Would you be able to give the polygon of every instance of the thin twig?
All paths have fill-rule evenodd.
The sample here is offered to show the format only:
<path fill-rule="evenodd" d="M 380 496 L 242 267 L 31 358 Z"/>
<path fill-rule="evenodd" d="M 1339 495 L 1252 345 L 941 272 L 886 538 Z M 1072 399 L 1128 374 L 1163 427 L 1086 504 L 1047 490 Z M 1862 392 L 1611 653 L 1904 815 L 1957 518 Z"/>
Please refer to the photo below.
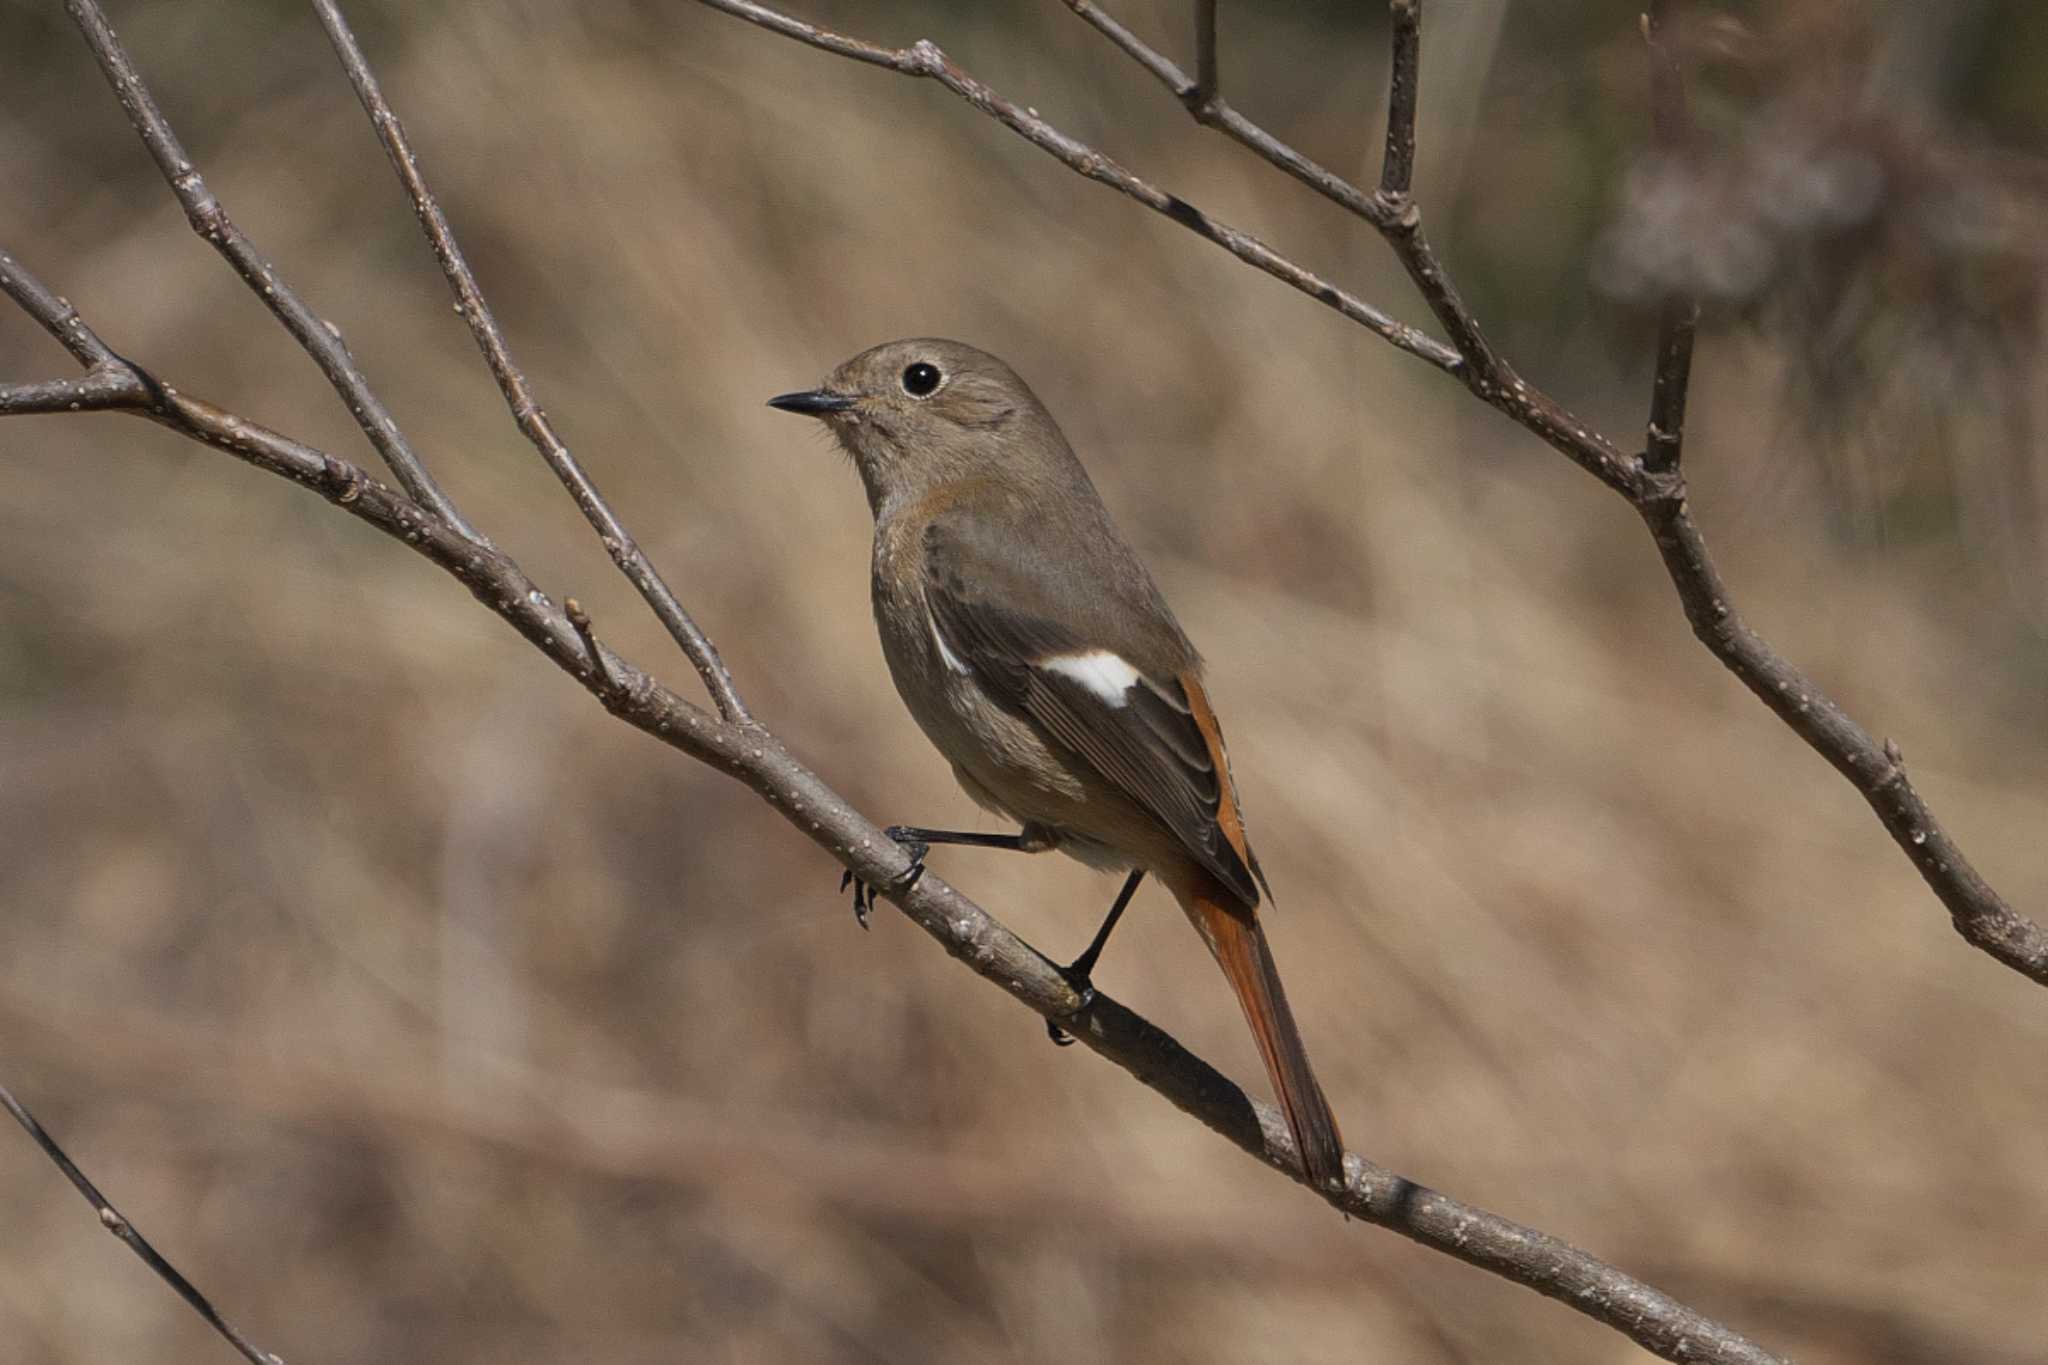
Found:
<path fill-rule="evenodd" d="M 1411 193 L 1416 151 L 1416 126 L 1419 103 L 1420 52 L 1420 0 L 1392 0 L 1390 7 L 1391 36 L 1387 126 L 1380 189 L 1382 201 L 1397 205 Z"/>
<path fill-rule="evenodd" d="M 152 1271 L 178 1293 L 209 1325 L 253 1365 L 284 1365 L 280 1358 L 253 1345 L 223 1317 L 203 1293 L 161 1255 L 133 1224 L 113 1206 L 28 1110 L 4 1085 L 0 1085 L 0 1102 L 98 1214 L 100 1224 L 130 1248 Z"/>
<path fill-rule="evenodd" d="M 1166 1033 L 1099 991 L 1085 1003 L 1053 963 L 972 902 L 930 872 L 890 899 L 956 958 L 1044 1018 L 1051 1019 L 1189 1115 L 1349 1215 L 1389 1228 L 1433 1249 L 1527 1285 L 1622 1331 L 1667 1358 L 1721 1365 L 1783 1365 L 1776 1356 L 1609 1264 L 1535 1230 L 1429 1190 L 1359 1156 L 1347 1157 L 1345 1187 L 1327 1191 L 1307 1184 L 1284 1121 Z M 466 539 L 414 502 L 356 466 L 164 385 L 136 367 L 158 404 L 136 411 L 194 440 L 302 485 L 442 568 L 628 724 L 744 782 L 803 834 L 871 886 L 898 886 L 910 866 L 907 853 L 760 728 L 729 723 L 688 701 L 579 629 L 502 551 Z M 22 297 L 53 298 L 17 263 L 10 262 Z M 592 648 L 603 665 L 601 676 L 586 663 Z"/>
<path fill-rule="evenodd" d="M 192 229 L 220 253 L 319 367 L 391 471 L 411 496 L 471 539 L 479 538 L 431 476 L 348 352 L 338 333 L 305 303 L 232 220 L 200 175 L 125 51 L 97 0 L 66 0 L 66 5 L 139 136 L 186 213 Z"/>
<path fill-rule="evenodd" d="M 1398 321 L 1278 253 L 1257 238 L 1213 218 L 1182 199 L 1151 184 L 1100 151 L 1069 136 L 1025 108 L 1001 96 L 954 63 L 936 45 L 924 40 L 902 50 L 882 47 L 791 18 L 748 0 L 701 0 L 704 4 L 822 50 L 912 77 L 933 80 L 1083 176 L 1114 189 L 1309 296 L 1404 351 L 1451 373 L 1462 367 L 1456 352 L 1408 325 Z"/>
<path fill-rule="evenodd" d="M 149 391 L 137 372 L 108 347 L 87 324 L 69 300 L 54 293 L 9 254 L 0 249 L 0 289 L 86 368 L 85 374 L 69 379 L 0 383 L 0 416 L 31 414 L 113 410 L 145 406 L 150 400 Z"/>
<path fill-rule="evenodd" d="M 87 324 L 69 300 L 50 291 L 4 250 L 0 250 L 0 287 L 22 307 L 24 311 L 67 350 L 78 363 L 90 369 L 104 367 L 119 359 Z"/>
<path fill-rule="evenodd" d="M 1662 298 L 1650 414 L 1646 429 L 1644 465 L 1652 474 L 1667 475 L 1679 467 L 1693 352 L 1699 317 L 1699 305 L 1689 291 L 1674 288 Z M 1659 156 L 1675 161 L 1686 154 L 1690 140 L 1690 122 L 1683 73 L 1678 56 L 1666 42 L 1667 0 L 1652 0 L 1642 19 L 1642 33 L 1650 60 L 1654 139 Z"/>
<path fill-rule="evenodd" d="M 1741 619 L 1690 515 L 1682 484 L 1673 473 L 1658 473 L 1505 367 L 1492 383 L 1457 353 L 1409 330 L 1397 339 L 1381 326 L 1363 323 L 1404 351 L 1462 378 L 1470 390 L 1623 496 L 1648 524 L 1697 638 L 1792 730 L 1855 786 L 1946 908 L 1964 940 L 2037 983 L 2048 985 L 2048 930 L 2014 910 L 1983 880 L 1913 789 L 1900 763 Z M 1213 221 L 1198 214 L 1184 216 L 1127 186 L 1145 184 L 1096 152 L 1037 121 L 955 69 L 929 41 L 901 51 L 882 48 L 790 19 L 749 0 L 699 0 L 709 6 L 829 52 L 916 76 L 930 76 L 1085 176 L 1121 190 L 1214 242 Z M 1265 159 L 1378 225 L 1385 212 L 1348 183 L 1317 166 L 1212 99 L 1204 107 L 1218 110 L 1216 123 Z M 1386 233 L 1440 318 L 1456 303 L 1448 277 L 1419 234 Z M 1191 85 L 1175 66 L 1086 0 L 1065 1 L 1177 93 Z M 1260 245 L 1264 260 L 1224 244 L 1233 254 L 1333 307 L 1307 271 Z M 1346 317 L 1386 316 L 1344 294 Z"/>
<path fill-rule="evenodd" d="M 1516 418 L 1518 381 L 1503 369 L 1474 318 L 1450 282 L 1423 233 L 1419 213 L 1407 194 L 1407 180 L 1412 174 L 1419 43 L 1419 0 L 1397 0 L 1393 73 L 1388 134 L 1390 154 L 1398 141 L 1405 151 L 1398 190 L 1383 184 L 1383 192 L 1371 195 L 1276 138 L 1236 110 L 1219 92 L 1207 89 L 1090 0 L 1065 0 L 1066 4 L 1168 88 L 1198 122 L 1217 129 L 1319 193 L 1372 225 L 1389 243 L 1452 341 L 1462 363 L 1445 367 L 1462 378 L 1473 391 Z M 1559 409 L 1549 425 L 1566 432 L 1581 424 Z M 721 0 L 702 0 L 719 8 L 728 8 Z"/>
<path fill-rule="evenodd" d="M 1217 0 L 1195 0 L 1197 51 L 1197 84 L 1204 97 L 1219 97 L 1221 93 L 1217 40 Z"/>
<path fill-rule="evenodd" d="M 1387 146 L 1382 178 L 1383 189 L 1375 199 L 1385 217 L 1379 228 L 1468 365 L 1466 384 L 1483 397 L 1510 385 L 1522 385 L 1494 351 L 1424 235 L 1419 208 L 1409 191 L 1415 156 L 1420 74 L 1421 0 L 1390 0 L 1391 27 Z"/>
<path fill-rule="evenodd" d="M 424 178 L 416 154 L 335 0 L 313 0 L 314 8 L 408 196 L 456 300 L 457 311 L 467 323 L 519 427 L 595 529 L 615 565 L 637 589 L 703 679 L 720 714 L 729 719 L 751 719 L 728 671 L 711 640 L 701 631 L 555 431 L 520 369 L 440 206 Z"/>

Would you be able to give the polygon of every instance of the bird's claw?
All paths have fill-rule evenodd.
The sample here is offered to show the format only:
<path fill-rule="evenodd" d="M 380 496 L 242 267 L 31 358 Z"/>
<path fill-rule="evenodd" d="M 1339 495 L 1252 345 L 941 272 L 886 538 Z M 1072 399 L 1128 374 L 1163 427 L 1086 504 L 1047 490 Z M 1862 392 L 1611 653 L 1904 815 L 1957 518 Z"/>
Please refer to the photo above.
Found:
<path fill-rule="evenodd" d="M 929 845 L 902 826 L 889 826 L 884 831 L 885 835 L 904 849 L 911 858 L 910 867 L 883 888 L 889 894 L 901 894 L 918 884 L 925 872 L 925 858 L 929 851 Z M 843 873 L 838 889 L 843 895 L 851 885 L 854 914 L 857 922 L 865 931 L 869 926 L 869 917 L 878 900 L 876 887 L 856 877 L 852 870 Z"/>
<path fill-rule="evenodd" d="M 1097 995 L 1088 977 L 1074 975 L 1070 969 L 1063 968 L 1059 970 L 1079 998 L 1079 1002 L 1066 1017 L 1071 1018 L 1085 1012 L 1094 1002 Z M 1064 1047 L 1070 1046 L 1077 1040 L 1055 1020 L 1047 1018 L 1046 1026 L 1049 1039 L 1055 1046 Z"/>

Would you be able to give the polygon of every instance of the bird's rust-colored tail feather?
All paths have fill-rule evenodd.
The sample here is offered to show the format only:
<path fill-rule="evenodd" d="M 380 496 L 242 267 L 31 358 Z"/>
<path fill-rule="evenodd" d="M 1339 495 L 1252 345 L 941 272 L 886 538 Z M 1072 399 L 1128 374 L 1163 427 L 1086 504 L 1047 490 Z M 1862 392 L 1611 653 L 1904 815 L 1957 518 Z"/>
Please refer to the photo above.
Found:
<path fill-rule="evenodd" d="M 1177 889 L 1185 912 L 1206 941 L 1241 1004 L 1307 1174 L 1318 1187 L 1342 1180 L 1343 1143 L 1333 1114 L 1313 1073 L 1264 934 L 1253 909 L 1243 906 L 1233 893 L 1205 873 L 1193 877 L 1191 885 Z"/>

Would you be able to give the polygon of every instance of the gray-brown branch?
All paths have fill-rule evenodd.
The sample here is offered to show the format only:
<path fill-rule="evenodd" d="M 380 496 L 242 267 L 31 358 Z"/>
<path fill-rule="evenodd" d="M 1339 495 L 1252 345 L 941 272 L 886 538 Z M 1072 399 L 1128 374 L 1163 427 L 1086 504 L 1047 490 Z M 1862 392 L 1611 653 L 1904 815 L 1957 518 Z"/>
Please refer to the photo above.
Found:
<path fill-rule="evenodd" d="M 1851 782 L 1948 911 L 1958 933 L 1971 945 L 2039 984 L 2048 985 L 2048 931 L 2010 906 L 1977 872 L 1910 783 L 1895 743 L 1877 740 L 1742 619 L 1694 521 L 1675 460 L 1629 453 L 1514 372 L 1491 351 L 1420 229 L 1420 214 L 1403 186 L 1412 172 L 1414 119 L 1419 76 L 1421 0 L 1390 0 L 1393 29 L 1388 148 L 1381 193 L 1369 196 L 1247 120 L 1087 0 L 1065 1 L 1177 94 L 1199 120 L 1220 128 L 1267 161 L 1374 225 L 1389 242 L 1456 345 L 1450 348 L 1403 325 L 1255 240 L 1144 180 L 974 79 L 927 39 L 895 50 L 800 21 L 751 0 L 698 0 L 708 6 L 835 55 L 936 81 L 1075 171 L 1121 192 L 1353 320 L 1402 350 L 1460 378 L 1470 391 L 1619 493 L 1646 523 L 1696 637 L 1794 732 Z"/>

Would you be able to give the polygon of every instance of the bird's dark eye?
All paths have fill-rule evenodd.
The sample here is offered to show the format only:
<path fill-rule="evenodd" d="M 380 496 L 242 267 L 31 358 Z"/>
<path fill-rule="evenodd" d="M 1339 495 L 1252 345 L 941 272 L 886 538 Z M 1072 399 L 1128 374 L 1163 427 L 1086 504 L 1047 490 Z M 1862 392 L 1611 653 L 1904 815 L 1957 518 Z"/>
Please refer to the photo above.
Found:
<path fill-rule="evenodd" d="M 937 389 L 942 379 L 940 371 L 934 366 L 925 362 L 916 362 L 905 368 L 901 380 L 904 390 L 913 397 L 926 397 Z"/>

